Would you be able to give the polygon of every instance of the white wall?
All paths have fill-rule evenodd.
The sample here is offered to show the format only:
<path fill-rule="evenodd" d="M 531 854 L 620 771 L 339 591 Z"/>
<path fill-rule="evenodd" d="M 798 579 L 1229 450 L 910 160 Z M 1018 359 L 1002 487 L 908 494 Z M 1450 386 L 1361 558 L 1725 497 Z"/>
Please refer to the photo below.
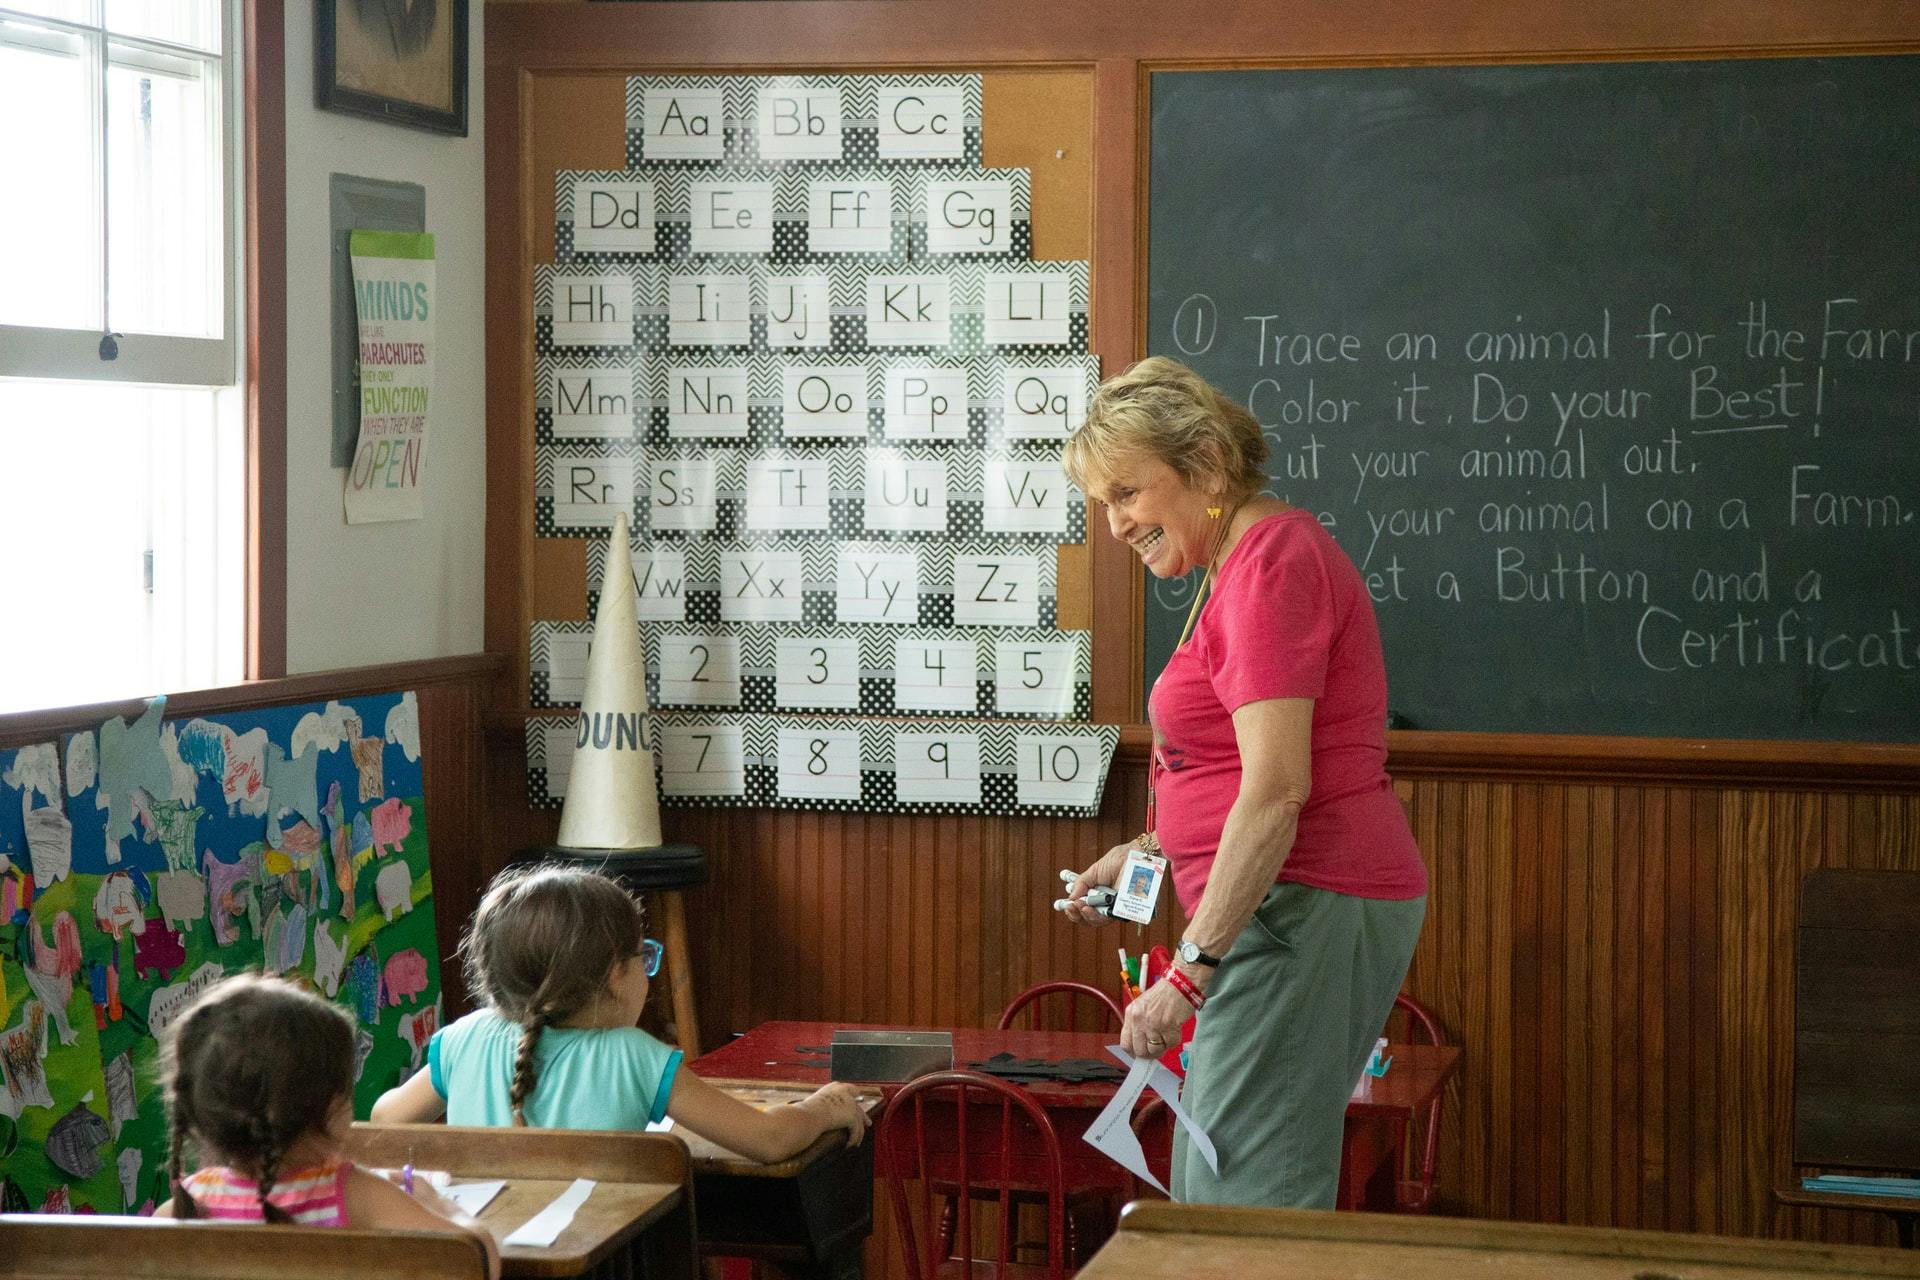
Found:
<path fill-rule="evenodd" d="M 470 2 L 468 136 L 459 138 L 316 109 L 314 103 L 313 0 L 290 0 L 286 7 L 287 329 L 288 368 L 287 489 L 287 670 L 293 673 L 478 652 L 482 647 L 485 479 L 484 402 L 483 0 Z M 334 172 L 418 183 L 426 187 L 427 229 L 436 236 L 436 365 L 420 520 L 348 526 L 343 511 L 344 470 L 330 466 L 329 179 Z"/>

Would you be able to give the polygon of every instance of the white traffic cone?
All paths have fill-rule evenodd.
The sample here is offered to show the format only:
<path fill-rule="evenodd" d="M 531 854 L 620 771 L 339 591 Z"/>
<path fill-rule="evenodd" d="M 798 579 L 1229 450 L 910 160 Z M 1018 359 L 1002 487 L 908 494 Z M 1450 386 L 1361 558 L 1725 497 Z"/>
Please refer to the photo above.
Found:
<path fill-rule="evenodd" d="M 646 693 L 644 651 L 637 627 L 637 594 L 631 570 L 630 535 L 625 513 L 615 517 L 577 724 L 575 747 L 557 844 L 568 849 L 635 850 L 658 848 L 662 843 L 653 755 L 645 736 Z"/>

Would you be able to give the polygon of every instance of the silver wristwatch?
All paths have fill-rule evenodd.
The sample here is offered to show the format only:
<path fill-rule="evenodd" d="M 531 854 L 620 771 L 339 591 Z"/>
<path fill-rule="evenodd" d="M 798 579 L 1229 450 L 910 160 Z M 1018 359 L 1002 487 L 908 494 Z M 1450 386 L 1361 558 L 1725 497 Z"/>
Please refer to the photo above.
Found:
<path fill-rule="evenodd" d="M 1176 949 L 1177 958 L 1183 963 L 1204 965 L 1210 967 L 1218 967 L 1223 958 L 1203 952 L 1198 945 L 1188 940 L 1181 940 Z"/>

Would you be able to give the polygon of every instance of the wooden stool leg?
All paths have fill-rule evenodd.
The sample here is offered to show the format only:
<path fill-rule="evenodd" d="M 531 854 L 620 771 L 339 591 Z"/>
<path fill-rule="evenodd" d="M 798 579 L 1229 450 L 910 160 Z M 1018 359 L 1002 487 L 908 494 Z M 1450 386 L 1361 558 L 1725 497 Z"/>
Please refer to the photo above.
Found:
<path fill-rule="evenodd" d="M 687 938 L 682 895 L 679 891 L 663 891 L 658 896 L 662 909 L 662 938 L 665 962 L 670 974 L 674 1020 L 680 1048 L 690 1057 L 699 1056 L 701 1047 L 695 1003 L 690 949 Z"/>

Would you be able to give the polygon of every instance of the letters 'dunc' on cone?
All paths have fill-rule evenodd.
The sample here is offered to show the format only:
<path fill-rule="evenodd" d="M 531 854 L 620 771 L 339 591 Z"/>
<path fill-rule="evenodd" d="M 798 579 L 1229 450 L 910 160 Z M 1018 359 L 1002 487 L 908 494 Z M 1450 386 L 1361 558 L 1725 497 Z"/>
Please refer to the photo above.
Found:
<path fill-rule="evenodd" d="M 572 766 L 558 836 L 560 846 L 578 849 L 640 850 L 662 845 L 653 754 L 643 731 L 647 708 L 644 653 L 637 627 L 637 596 L 631 570 L 629 529 L 624 512 L 616 516 L 588 662 Z"/>

